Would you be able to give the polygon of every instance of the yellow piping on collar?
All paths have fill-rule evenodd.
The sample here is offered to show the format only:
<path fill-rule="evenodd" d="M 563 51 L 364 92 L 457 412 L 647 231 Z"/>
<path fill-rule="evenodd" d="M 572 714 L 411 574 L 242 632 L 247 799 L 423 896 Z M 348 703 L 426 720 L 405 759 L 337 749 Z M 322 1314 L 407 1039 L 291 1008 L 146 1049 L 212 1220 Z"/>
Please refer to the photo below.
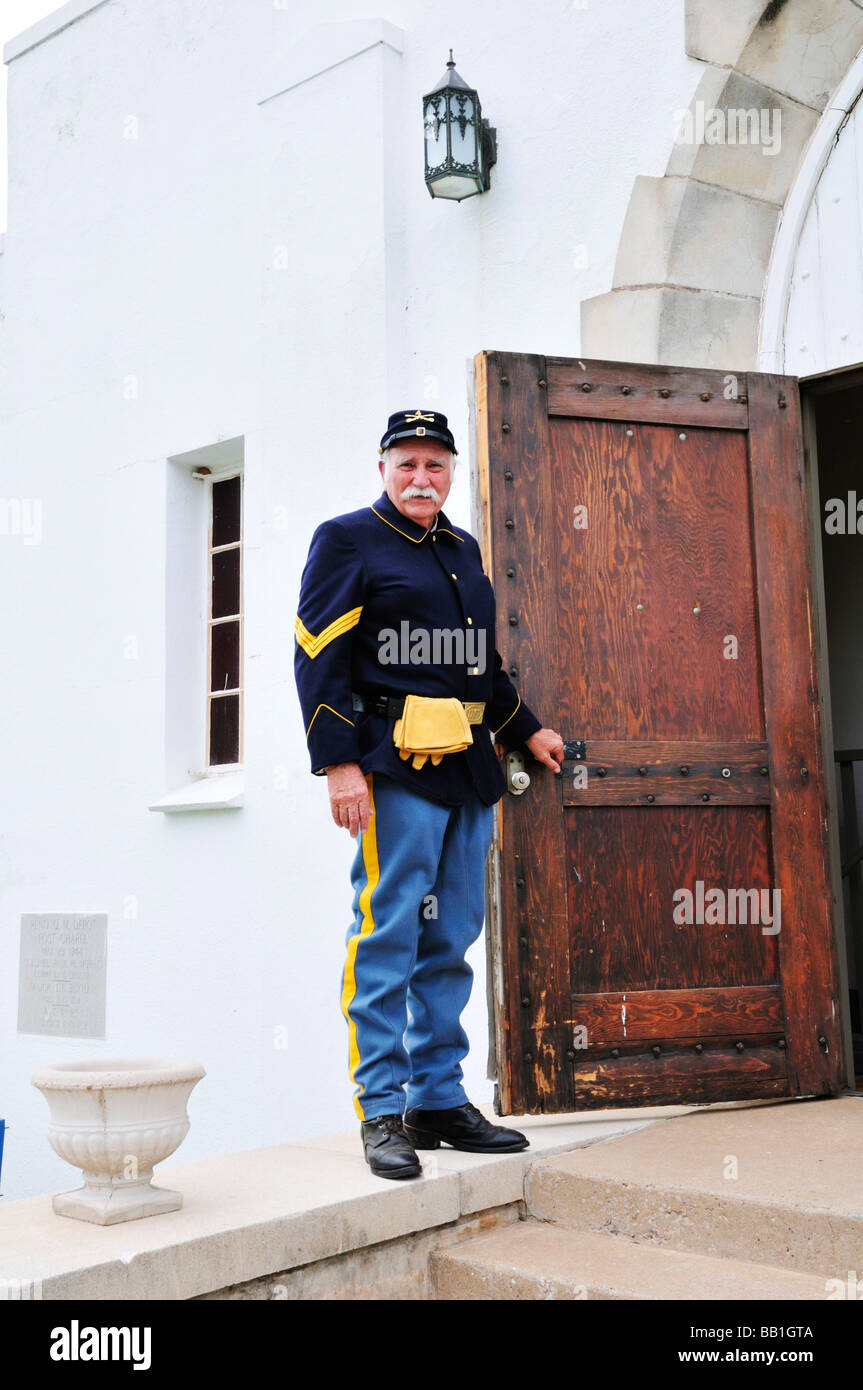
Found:
<path fill-rule="evenodd" d="M 384 517 L 371 505 L 371 510 L 386 524 L 390 526 L 400 534 L 411 540 L 414 543 L 420 544 L 430 532 L 426 529 L 424 535 L 418 538 L 414 538 L 397 526 L 390 522 Z"/>

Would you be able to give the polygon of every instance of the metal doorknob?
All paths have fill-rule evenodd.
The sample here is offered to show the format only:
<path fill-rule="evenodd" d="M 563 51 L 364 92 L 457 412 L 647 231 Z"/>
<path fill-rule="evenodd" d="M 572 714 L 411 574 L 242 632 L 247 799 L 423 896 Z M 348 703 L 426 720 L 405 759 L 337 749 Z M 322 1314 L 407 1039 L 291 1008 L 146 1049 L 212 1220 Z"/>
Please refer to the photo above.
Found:
<path fill-rule="evenodd" d="M 530 777 L 525 768 L 524 756 L 519 751 L 512 751 L 507 754 L 505 759 L 507 790 L 513 795 L 522 795 L 530 785 Z"/>

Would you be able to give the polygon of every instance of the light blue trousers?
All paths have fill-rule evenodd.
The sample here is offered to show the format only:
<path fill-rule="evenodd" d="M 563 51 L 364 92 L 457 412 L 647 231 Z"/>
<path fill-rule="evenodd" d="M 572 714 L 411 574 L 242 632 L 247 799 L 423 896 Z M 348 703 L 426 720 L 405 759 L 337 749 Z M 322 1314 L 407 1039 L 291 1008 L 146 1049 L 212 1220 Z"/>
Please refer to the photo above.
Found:
<path fill-rule="evenodd" d="M 378 772 L 367 774 L 373 814 L 367 832 L 360 831 L 352 873 L 354 919 L 348 931 L 341 1000 L 349 1032 L 349 1073 L 356 1087 L 354 1105 L 360 1120 L 404 1111 L 406 1105 L 443 1110 L 465 1104 L 461 1064 L 470 1044 L 459 1020 L 471 993 L 473 974 L 464 954 L 481 932 L 484 913 L 484 864 L 492 833 L 494 811 L 473 795 L 463 807 L 446 808 L 418 795 Z"/>

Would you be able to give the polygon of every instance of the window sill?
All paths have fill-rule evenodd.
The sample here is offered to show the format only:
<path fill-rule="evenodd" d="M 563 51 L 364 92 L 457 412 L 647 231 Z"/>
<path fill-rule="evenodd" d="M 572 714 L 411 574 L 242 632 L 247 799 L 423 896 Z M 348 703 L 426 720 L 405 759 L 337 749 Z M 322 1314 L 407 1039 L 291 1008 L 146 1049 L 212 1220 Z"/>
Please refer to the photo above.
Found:
<path fill-rule="evenodd" d="M 213 774 L 200 777 L 169 793 L 148 807 L 150 811 L 171 812 L 204 811 L 219 809 L 232 809 L 242 807 L 244 799 L 244 775 L 242 771 L 234 771 L 226 773 Z"/>

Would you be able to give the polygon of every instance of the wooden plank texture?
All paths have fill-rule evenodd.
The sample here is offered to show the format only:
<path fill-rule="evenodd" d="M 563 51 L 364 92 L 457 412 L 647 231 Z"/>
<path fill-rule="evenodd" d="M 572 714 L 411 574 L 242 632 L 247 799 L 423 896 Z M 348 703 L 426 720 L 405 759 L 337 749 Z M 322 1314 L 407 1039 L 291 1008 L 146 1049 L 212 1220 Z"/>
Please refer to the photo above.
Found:
<path fill-rule="evenodd" d="M 582 759 L 565 759 L 562 792 L 564 806 L 622 804 L 684 804 L 709 801 L 715 804 L 769 804 L 770 794 L 766 743 L 666 740 L 591 740 Z"/>
<path fill-rule="evenodd" d="M 489 497 L 489 543 L 498 614 L 497 644 L 510 677 L 539 718 L 553 725 L 559 705 L 555 616 L 546 601 L 545 577 L 557 570 L 557 541 L 553 512 L 553 483 L 548 469 L 549 447 L 542 357 L 489 353 L 484 364 L 485 410 L 478 413 L 479 457 L 484 475 L 482 489 Z M 534 1057 L 526 1027 L 527 999 L 533 1017 L 559 1017 L 568 992 L 564 833 L 554 775 L 547 770 L 534 775 L 530 801 L 521 807 L 508 797 L 498 856 L 503 959 L 507 980 L 504 1034 L 508 1040 L 510 1063 L 499 1075 L 499 1104 L 503 1113 L 522 1113 L 542 1108 L 542 1094 L 552 1083 Z M 515 629 L 502 616 L 515 603 L 526 619 Z M 543 867 L 539 873 L 534 847 L 537 836 L 545 848 Z"/>
<path fill-rule="evenodd" d="M 823 1094 L 836 1089 L 841 1075 L 841 1049 L 828 869 L 828 841 L 813 633 L 812 602 L 809 573 L 808 514 L 804 483 L 799 394 L 795 379 L 764 374 L 751 378 L 751 453 L 753 532 L 757 571 L 767 740 L 770 746 L 771 828 L 774 879 L 782 894 L 784 929 L 779 938 L 780 968 L 788 1020 L 788 1060 L 793 1092 Z"/>
<path fill-rule="evenodd" d="M 745 429 L 747 425 L 746 376 L 703 369 L 676 369 L 643 364 L 551 358 L 547 358 L 549 415 L 642 421 L 709 426 L 726 429 Z"/>
<path fill-rule="evenodd" d="M 778 1036 L 783 1035 L 784 1023 L 781 990 L 775 985 L 730 989 L 648 990 L 572 996 L 571 1026 L 585 1029 L 590 1046 L 621 1045 L 628 1041 L 649 1040 L 653 1042 L 686 1039 L 697 1040 L 734 1033 L 741 1038 L 766 1034 Z"/>
<path fill-rule="evenodd" d="M 700 1055 L 693 1049 L 662 1053 L 658 1057 L 642 1053 L 616 1059 L 586 1060 L 573 1069 L 572 1091 L 576 1109 L 627 1106 L 680 1104 L 684 1099 L 690 1104 L 784 1096 L 789 1093 L 785 1052 L 777 1047 L 747 1048 L 742 1054 L 730 1047 L 704 1050 Z"/>

